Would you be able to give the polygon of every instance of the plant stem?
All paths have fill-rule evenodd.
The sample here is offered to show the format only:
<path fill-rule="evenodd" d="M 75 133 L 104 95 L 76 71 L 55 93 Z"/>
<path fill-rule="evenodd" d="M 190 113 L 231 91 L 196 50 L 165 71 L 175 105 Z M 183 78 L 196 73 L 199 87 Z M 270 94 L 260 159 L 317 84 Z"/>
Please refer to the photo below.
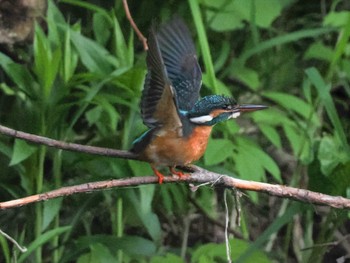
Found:
<path fill-rule="evenodd" d="M 197 31 L 202 55 L 205 67 L 205 70 L 209 77 L 209 83 L 215 94 L 219 94 L 220 93 L 219 88 L 216 82 L 216 80 L 214 68 L 210 52 L 210 50 L 207 37 L 202 18 L 201 13 L 199 6 L 198 0 L 188 0 L 188 1 L 192 14 Z"/>
<path fill-rule="evenodd" d="M 62 159 L 62 150 L 58 150 L 55 154 L 53 162 L 53 175 L 55 183 L 55 187 L 56 189 L 60 187 L 61 187 L 61 179 L 62 173 L 61 175 Z M 63 251 L 62 249 L 58 249 L 59 241 L 59 236 L 55 236 L 52 242 L 52 246 L 55 248 L 53 252 L 53 262 L 59 262 L 59 258 L 60 260 L 62 253 L 63 255 Z M 54 227 L 57 228 L 59 227 L 60 217 L 58 212 L 54 220 Z"/>
<path fill-rule="evenodd" d="M 117 202 L 117 237 L 120 238 L 123 236 L 123 200 L 121 197 L 118 197 Z M 119 249 L 118 252 L 118 262 L 123 262 L 123 251 Z"/>
<path fill-rule="evenodd" d="M 46 153 L 46 147 L 42 146 L 40 146 L 39 150 L 38 171 L 36 183 L 36 191 L 37 193 L 41 193 L 43 188 L 44 166 L 44 162 Z M 42 232 L 43 213 L 42 208 L 42 203 L 37 203 L 35 209 L 36 216 L 35 229 L 35 238 L 37 239 L 41 236 Z M 42 261 L 42 248 L 40 245 L 35 251 L 35 253 L 36 263 L 41 263 Z"/>

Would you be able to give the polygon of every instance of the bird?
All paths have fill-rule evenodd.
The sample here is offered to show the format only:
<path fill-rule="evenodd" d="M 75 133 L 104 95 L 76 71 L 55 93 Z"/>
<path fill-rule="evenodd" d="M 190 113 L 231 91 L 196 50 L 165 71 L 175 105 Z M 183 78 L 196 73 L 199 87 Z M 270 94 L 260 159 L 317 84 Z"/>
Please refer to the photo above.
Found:
<path fill-rule="evenodd" d="M 215 124 L 237 117 L 242 113 L 266 109 L 265 105 L 238 104 L 234 98 L 221 95 L 210 95 L 200 98 L 200 91 L 202 84 L 202 73 L 190 32 L 182 18 L 176 17 L 157 29 L 154 23 L 151 27 L 148 39 L 148 48 L 146 59 L 147 71 L 140 104 L 142 121 L 149 129 L 135 140 L 130 151 L 137 154 L 139 160 L 150 163 L 152 170 L 158 178 L 158 183 L 162 184 L 164 176 L 158 169 L 162 167 L 169 167 L 171 174 L 183 177 L 184 173 L 175 169 L 176 166 L 187 166 L 201 158 L 205 152 L 212 129 Z"/>

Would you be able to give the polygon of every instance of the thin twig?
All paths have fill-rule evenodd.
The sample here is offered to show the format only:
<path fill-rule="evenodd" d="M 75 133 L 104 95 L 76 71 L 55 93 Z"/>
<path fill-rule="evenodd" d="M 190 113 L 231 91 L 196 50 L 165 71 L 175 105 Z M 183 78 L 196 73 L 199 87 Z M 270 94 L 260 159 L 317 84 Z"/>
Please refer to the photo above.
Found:
<path fill-rule="evenodd" d="M 348 234 L 346 235 L 340 239 L 335 241 L 322 243 L 318 244 L 314 244 L 313 246 L 306 247 L 302 249 L 301 250 L 301 251 L 305 251 L 311 249 L 313 249 L 317 247 L 336 246 L 338 245 L 350 237 L 350 234 Z"/>
<path fill-rule="evenodd" d="M 146 52 L 148 50 L 147 39 L 141 32 L 138 28 L 131 15 L 128 5 L 127 0 L 123 0 L 123 4 L 127 19 L 128 19 L 132 27 L 137 35 L 139 39 L 143 44 L 143 47 Z"/>
<path fill-rule="evenodd" d="M 228 235 L 229 221 L 229 214 L 227 202 L 227 192 L 225 189 L 224 193 L 224 197 L 225 213 L 225 243 L 226 247 L 227 261 L 228 263 L 232 263 L 231 254 L 231 249 Z"/>
<path fill-rule="evenodd" d="M 241 208 L 240 199 L 242 195 L 243 194 L 239 191 L 235 189 L 234 192 L 234 197 L 236 213 L 236 224 L 237 226 L 241 226 Z"/>
<path fill-rule="evenodd" d="M 21 244 L 20 246 L 18 242 L 6 233 L 4 232 L 0 229 L 0 234 L 2 235 L 15 245 L 19 250 L 23 253 L 27 251 L 27 248 L 23 246 L 22 248 Z"/>
<path fill-rule="evenodd" d="M 208 214 L 196 201 L 195 199 L 190 196 L 188 196 L 189 201 L 194 205 L 196 209 L 200 211 L 211 223 L 225 229 L 225 224 L 221 221 L 215 219 L 209 215 Z M 228 232 L 238 238 L 242 239 L 244 238 L 242 234 L 239 232 L 231 228 L 228 228 Z"/>

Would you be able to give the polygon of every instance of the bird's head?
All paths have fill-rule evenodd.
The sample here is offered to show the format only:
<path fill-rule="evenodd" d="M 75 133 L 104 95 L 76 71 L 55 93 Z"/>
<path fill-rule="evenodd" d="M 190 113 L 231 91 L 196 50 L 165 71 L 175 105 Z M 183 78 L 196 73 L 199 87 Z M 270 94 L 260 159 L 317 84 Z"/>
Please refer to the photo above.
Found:
<path fill-rule="evenodd" d="M 240 105 L 232 98 L 220 95 L 211 95 L 203 98 L 197 102 L 192 109 L 192 110 L 187 113 L 189 120 L 196 125 L 200 125 L 211 126 L 223 121 L 233 118 L 237 118 L 243 112 L 250 112 L 264 109 L 268 106 L 260 105 L 244 104 Z"/>

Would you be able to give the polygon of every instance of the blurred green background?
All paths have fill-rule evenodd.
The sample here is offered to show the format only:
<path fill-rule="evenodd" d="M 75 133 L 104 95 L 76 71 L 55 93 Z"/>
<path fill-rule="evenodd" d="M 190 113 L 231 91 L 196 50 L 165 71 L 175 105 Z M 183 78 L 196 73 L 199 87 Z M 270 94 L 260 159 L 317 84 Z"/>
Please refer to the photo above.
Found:
<path fill-rule="evenodd" d="M 193 35 L 203 72 L 202 96 L 210 94 L 224 94 L 233 96 L 240 102 L 270 105 L 268 110 L 245 115 L 236 121 L 229 121 L 215 127 L 205 155 L 197 164 L 206 169 L 248 180 L 263 181 L 303 188 L 332 195 L 350 196 L 350 153 L 349 148 L 350 106 L 350 3 L 346 1 L 245 0 L 199 0 L 173 1 L 129 1 L 130 9 L 136 23 L 146 36 L 152 21 L 163 23 L 176 14 L 185 19 Z M 146 71 L 145 54 L 125 15 L 121 1 L 65 1 L 47 1 L 47 11 L 35 27 L 32 41 L 10 45 L 0 45 L 0 123 L 15 129 L 65 141 L 121 149 L 129 149 L 132 141 L 145 130 L 139 115 L 139 103 Z M 0 227 L 29 249 L 23 254 L 0 235 L 0 262 L 200 262 L 227 262 L 224 234 L 225 213 L 223 189 L 204 186 L 192 193 L 186 184 L 140 186 L 71 196 L 0 212 Z M 233 192 L 227 191 L 230 219 L 230 241 L 233 262 L 333 262 L 350 256 L 349 212 L 248 192 L 240 198 L 241 208 L 240 226 L 236 224 L 236 206 Z M 101 157 L 52 149 L 0 135 L 0 200 L 5 201 L 66 186 L 108 179 L 153 174 L 148 165 L 140 162 Z"/>

